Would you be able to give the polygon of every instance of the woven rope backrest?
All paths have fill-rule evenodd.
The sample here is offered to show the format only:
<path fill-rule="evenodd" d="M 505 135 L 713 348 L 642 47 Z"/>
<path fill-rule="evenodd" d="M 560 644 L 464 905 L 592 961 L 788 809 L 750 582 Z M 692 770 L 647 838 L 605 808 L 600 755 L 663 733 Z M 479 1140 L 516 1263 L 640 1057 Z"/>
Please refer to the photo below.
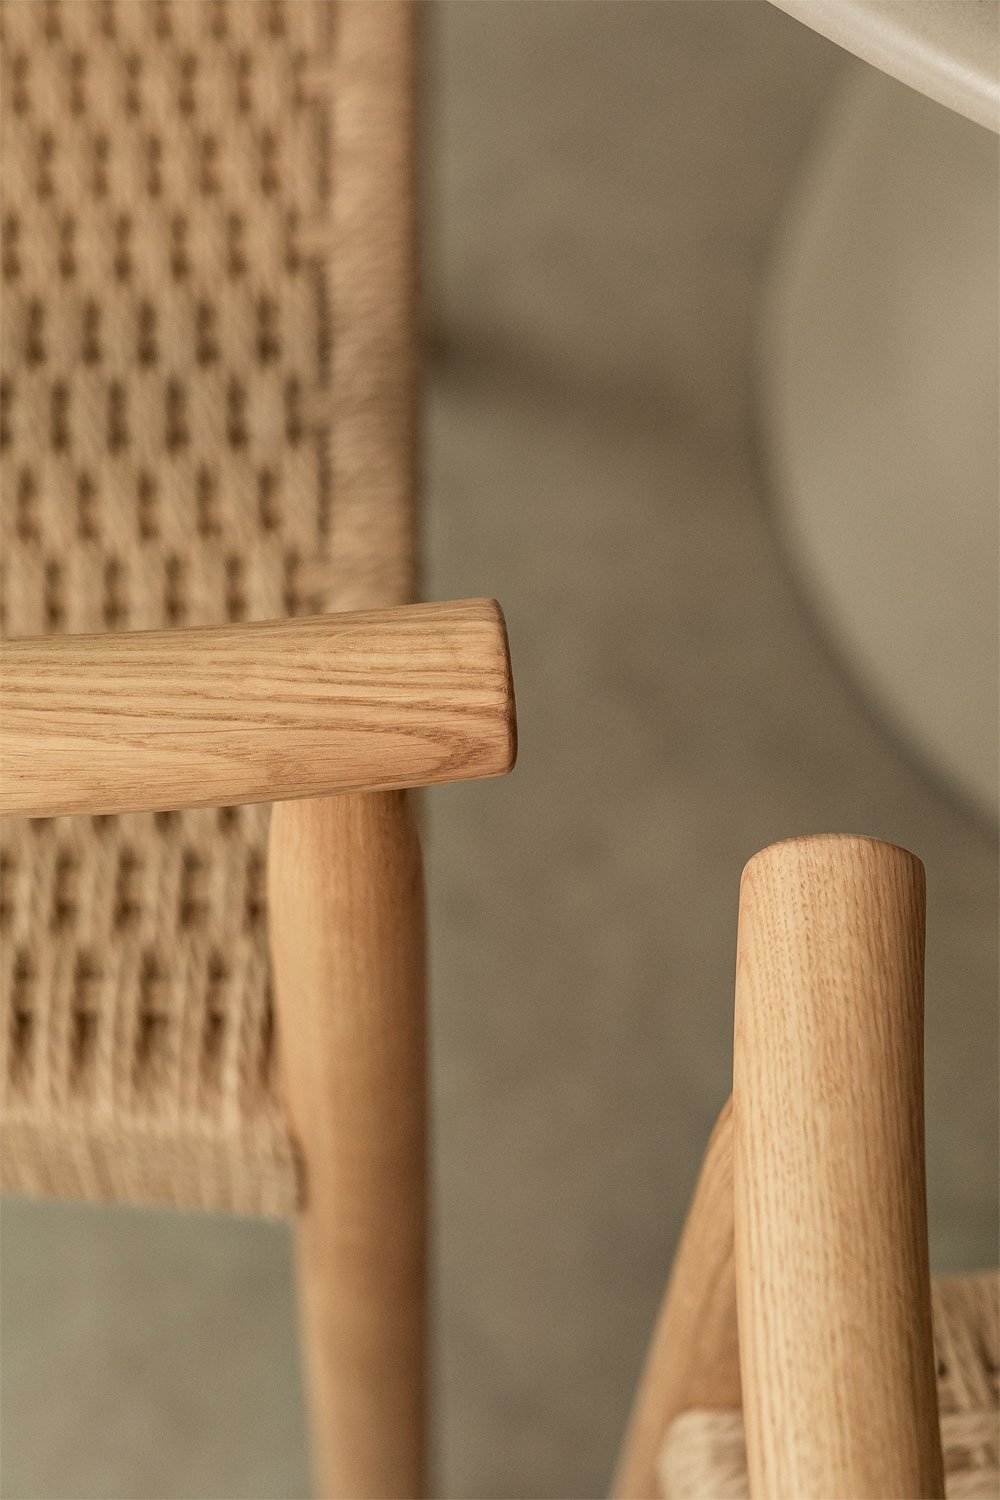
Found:
<path fill-rule="evenodd" d="M 2 6 L 2 544 L 2 630 L 9 635 L 201 625 L 305 613 L 343 601 L 392 602 L 406 593 L 411 547 L 403 460 L 384 442 L 391 491 L 359 526 L 364 499 L 339 457 L 337 363 L 353 316 L 335 252 L 338 207 L 381 163 L 363 135 L 407 119 L 379 106 L 378 5 L 340 8 L 326 0 L 9 1 Z M 267 808 L 6 824 L 2 853 L 4 1183 L 14 1188 L 288 1211 L 297 1193 L 276 1075 L 264 909 Z M 384 252 L 361 221 L 346 259 L 363 268 Z M 349 91 L 351 153 L 338 144 L 340 86 Z M 388 244 L 407 230 L 403 213 L 379 229 Z M 372 360 L 362 342 L 354 357 L 361 386 Z M 389 568 L 399 587 L 372 588 Z"/>

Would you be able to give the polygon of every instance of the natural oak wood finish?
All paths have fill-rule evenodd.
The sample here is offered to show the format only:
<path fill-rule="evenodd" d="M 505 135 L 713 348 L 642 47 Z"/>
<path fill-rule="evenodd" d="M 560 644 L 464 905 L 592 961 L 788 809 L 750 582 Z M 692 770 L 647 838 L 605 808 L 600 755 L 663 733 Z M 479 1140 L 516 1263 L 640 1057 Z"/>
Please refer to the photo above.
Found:
<path fill-rule="evenodd" d="M 406 793 L 393 792 L 276 805 L 272 813 L 269 876 L 271 938 L 281 1058 L 293 1133 L 302 1161 L 305 1202 L 297 1223 L 298 1283 L 317 1477 L 327 1500 L 418 1497 L 424 1493 L 426 1182 L 424 932 L 422 878 L 417 835 Z"/>
<path fill-rule="evenodd" d="M 924 880 L 922 863 L 903 849 L 864 837 L 826 836 L 787 841 L 760 852 L 743 871 L 737 961 L 733 1112 L 736 1264 L 743 1399 L 751 1488 L 755 1500 L 873 1500 L 877 1497 L 939 1497 L 944 1495 L 932 1341 L 924 1174 L 922 1023 Z"/>
<path fill-rule="evenodd" d="M 204 629 L 8 640 L 0 648 L 0 812 L 6 815 L 44 816 L 222 805 L 439 783 L 502 774 L 512 767 L 516 747 L 513 697 L 503 616 L 494 600 L 474 600 Z"/>
<path fill-rule="evenodd" d="M 711 1135 L 635 1399 L 612 1492 L 616 1500 L 659 1500 L 657 1461 L 664 1436 L 673 1420 L 687 1409 L 737 1409 L 741 1403 L 733 1242 L 732 1100 L 728 1100 Z"/>

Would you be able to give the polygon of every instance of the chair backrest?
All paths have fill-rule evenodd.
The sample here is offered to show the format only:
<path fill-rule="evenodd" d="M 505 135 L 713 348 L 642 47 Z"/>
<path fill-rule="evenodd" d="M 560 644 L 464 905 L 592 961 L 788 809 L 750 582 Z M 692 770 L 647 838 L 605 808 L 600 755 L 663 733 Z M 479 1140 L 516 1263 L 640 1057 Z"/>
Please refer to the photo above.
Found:
<path fill-rule="evenodd" d="M 154 3 L 14 0 L 2 8 L 3 247 L 0 358 L 3 382 L 1 631 L 7 636 L 211 626 L 405 602 L 414 593 L 414 336 L 412 148 L 413 20 L 403 0 L 340 4 L 333 0 L 164 0 Z M 299 1193 L 275 1064 L 265 917 L 265 807 L 4 823 L 2 864 L 3 1184 L 24 1191 L 290 1212 Z"/>

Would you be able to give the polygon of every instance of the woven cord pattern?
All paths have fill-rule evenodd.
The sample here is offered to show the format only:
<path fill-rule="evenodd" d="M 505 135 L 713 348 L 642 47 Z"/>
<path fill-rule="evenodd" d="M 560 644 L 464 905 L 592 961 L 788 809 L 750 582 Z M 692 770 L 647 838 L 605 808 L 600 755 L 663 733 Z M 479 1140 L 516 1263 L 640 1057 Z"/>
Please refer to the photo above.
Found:
<path fill-rule="evenodd" d="M 990 1273 L 960 1277 L 936 1277 L 932 1292 L 942 1442 L 947 1496 L 952 1500 L 996 1500 L 1000 1492 L 1000 1413 L 998 1409 L 998 1366 L 1000 1362 L 1000 1274 Z M 663 1500 L 749 1500 L 750 1494 L 742 1414 L 737 1411 L 692 1410 L 672 1422 L 660 1453 L 659 1478 Z"/>
<path fill-rule="evenodd" d="M 337 360 L 351 357 L 362 388 L 370 351 L 350 335 L 353 288 L 335 253 L 338 208 L 380 164 L 365 152 L 365 110 L 378 126 L 379 52 L 356 43 L 368 6 L 351 7 L 350 27 L 332 0 L 5 0 L 0 13 L 2 292 L 0 339 L 1 630 L 9 635 L 174 627 L 303 614 L 364 595 L 356 579 L 382 581 L 381 603 L 407 595 L 412 544 L 402 423 L 382 421 L 378 503 L 365 505 L 366 447 L 337 380 Z M 289 1213 L 299 1197 L 294 1156 L 283 1115 L 272 1020 L 265 906 L 265 807 L 5 823 L 0 864 L 3 1059 L 0 1071 L 3 1186 L 16 1191 Z M 347 272 L 363 279 L 367 257 L 364 220 L 354 225 Z M 338 148 L 340 88 L 351 93 L 351 140 Z M 378 227 L 389 244 L 406 231 L 404 214 Z M 338 422 L 342 410 L 353 476 L 339 456 Z"/>

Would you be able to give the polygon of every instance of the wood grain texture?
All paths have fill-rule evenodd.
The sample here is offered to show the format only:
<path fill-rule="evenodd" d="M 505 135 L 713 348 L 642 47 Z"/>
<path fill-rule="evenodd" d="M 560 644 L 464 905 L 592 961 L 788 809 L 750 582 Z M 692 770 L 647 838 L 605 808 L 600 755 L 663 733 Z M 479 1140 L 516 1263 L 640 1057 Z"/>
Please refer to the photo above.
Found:
<path fill-rule="evenodd" d="M 43 816 L 211 806 L 430 784 L 503 774 L 512 767 L 516 750 L 514 706 L 504 621 L 495 601 L 475 600 L 203 629 L 9 640 L 0 646 L 0 812 L 6 815 Z"/>
<path fill-rule="evenodd" d="M 723 1108 L 711 1136 L 676 1255 L 632 1411 L 612 1489 L 615 1500 L 659 1500 L 657 1462 L 664 1437 L 674 1418 L 689 1409 L 733 1409 L 741 1405 L 734 1260 L 732 1123 L 730 1099 Z"/>
<path fill-rule="evenodd" d="M 393 792 L 276 805 L 272 813 L 269 873 L 270 927 L 282 1070 L 295 1142 L 303 1168 L 305 1201 L 296 1230 L 302 1332 L 319 1492 L 329 1500 L 417 1497 L 424 1493 L 426 1206 L 425 957 L 421 863 L 413 816 L 405 793 Z"/>
<path fill-rule="evenodd" d="M 737 960 L 733 1114 L 736 1259 L 741 1373 L 751 1489 L 756 1500 L 871 1500 L 875 1497 L 941 1497 L 943 1485 L 932 1340 L 924 1173 L 922 1024 L 924 881 L 921 861 L 894 845 L 851 836 L 823 836 L 780 843 L 759 853 L 743 871 Z"/>

